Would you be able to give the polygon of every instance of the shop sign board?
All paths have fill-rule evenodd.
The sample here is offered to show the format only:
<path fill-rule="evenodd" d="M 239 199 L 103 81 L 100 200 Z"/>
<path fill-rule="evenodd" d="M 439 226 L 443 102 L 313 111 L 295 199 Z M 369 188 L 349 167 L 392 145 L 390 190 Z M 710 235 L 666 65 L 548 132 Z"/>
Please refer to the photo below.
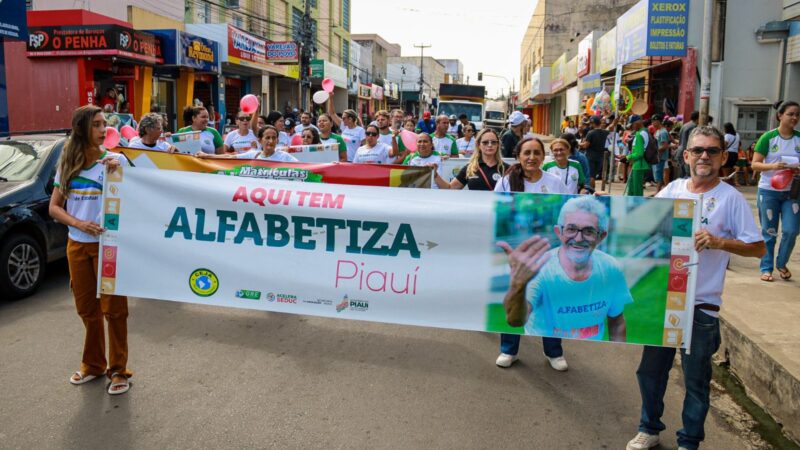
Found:
<path fill-rule="evenodd" d="M 567 53 L 563 53 L 559 58 L 555 60 L 551 67 L 551 91 L 556 92 L 565 85 L 565 70 Z"/>
<path fill-rule="evenodd" d="M 311 79 L 320 79 L 329 78 L 333 81 L 335 86 L 340 88 L 347 89 L 347 70 L 326 60 L 319 59 L 315 59 L 310 62 L 311 72 Z"/>
<path fill-rule="evenodd" d="M 161 40 L 151 33 L 131 29 L 117 25 L 89 25 L 30 27 L 27 45 L 27 57 L 75 56 L 92 56 L 96 55 L 113 56 L 120 56 L 152 64 L 165 62 L 162 55 Z"/>
<path fill-rule="evenodd" d="M 271 62 L 297 63 L 299 60 L 299 52 L 297 43 L 289 41 L 283 42 L 266 42 L 266 59 Z"/>
<path fill-rule="evenodd" d="M 580 43 L 579 42 L 577 60 L 577 77 L 580 78 L 590 73 L 592 68 L 592 47 L 594 39 L 594 32 L 588 34 Z"/>
<path fill-rule="evenodd" d="M 591 94 L 596 93 L 601 91 L 601 77 L 599 73 L 593 73 L 578 79 L 578 87 L 581 94 Z"/>
<path fill-rule="evenodd" d="M 26 1 L 22 0 L 0 0 L 0 43 L 4 40 L 28 40 L 28 35 L 27 19 L 26 10 Z"/>
<path fill-rule="evenodd" d="M 219 64 L 220 54 L 219 43 L 213 40 L 178 30 L 164 29 L 160 30 L 147 30 L 161 39 L 164 56 L 164 65 L 174 65 L 193 68 L 203 72 L 219 73 Z"/>
<path fill-rule="evenodd" d="M 597 46 L 597 52 L 595 59 L 596 71 L 601 74 L 608 72 L 614 69 L 616 65 L 615 61 L 616 57 L 616 35 L 617 29 L 614 27 L 598 39 Z"/>
<path fill-rule="evenodd" d="M 642 0 L 617 19 L 616 54 L 616 64 L 626 64 L 646 56 L 685 56 L 687 49 L 689 0 Z"/>

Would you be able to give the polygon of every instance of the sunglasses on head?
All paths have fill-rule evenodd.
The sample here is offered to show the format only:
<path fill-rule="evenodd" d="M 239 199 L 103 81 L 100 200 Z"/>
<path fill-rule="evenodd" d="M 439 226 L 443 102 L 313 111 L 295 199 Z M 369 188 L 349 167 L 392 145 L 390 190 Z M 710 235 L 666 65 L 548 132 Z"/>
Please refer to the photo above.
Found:
<path fill-rule="evenodd" d="M 378 133 L 376 132 L 365 132 L 365 135 L 368 136 L 378 136 Z"/>
<path fill-rule="evenodd" d="M 692 155 L 697 157 L 702 156 L 703 153 L 708 153 L 709 156 L 714 156 L 720 154 L 723 150 L 719 147 L 694 147 L 687 149 Z"/>

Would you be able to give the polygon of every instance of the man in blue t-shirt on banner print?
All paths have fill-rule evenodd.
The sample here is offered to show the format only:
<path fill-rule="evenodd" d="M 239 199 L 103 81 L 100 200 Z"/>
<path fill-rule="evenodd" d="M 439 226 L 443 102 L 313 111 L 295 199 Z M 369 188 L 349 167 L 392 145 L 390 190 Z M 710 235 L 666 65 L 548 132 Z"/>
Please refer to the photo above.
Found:
<path fill-rule="evenodd" d="M 550 249 L 547 238 L 535 236 L 526 240 L 513 250 L 506 242 L 498 242 L 508 255 L 511 268 L 511 283 L 504 302 L 508 324 L 512 326 L 525 326 L 525 333 L 551 337 L 596 340 L 603 339 L 607 318 L 609 341 L 626 342 L 626 326 L 623 314 L 624 306 L 633 301 L 623 273 L 614 258 L 596 248 L 608 234 L 608 210 L 602 202 L 591 196 L 570 198 L 562 207 L 554 230 L 561 243 L 558 248 Z"/>

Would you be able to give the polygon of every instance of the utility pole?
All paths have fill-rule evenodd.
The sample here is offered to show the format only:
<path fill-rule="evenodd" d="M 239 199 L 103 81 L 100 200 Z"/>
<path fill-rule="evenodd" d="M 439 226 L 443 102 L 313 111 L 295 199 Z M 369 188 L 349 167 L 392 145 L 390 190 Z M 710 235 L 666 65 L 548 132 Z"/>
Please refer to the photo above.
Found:
<path fill-rule="evenodd" d="M 704 0 L 704 23 L 702 36 L 703 50 L 701 64 L 701 74 L 700 105 L 699 125 L 706 125 L 708 121 L 710 97 L 711 93 L 711 44 L 712 40 L 711 31 L 713 19 L 713 0 Z"/>
<path fill-rule="evenodd" d="M 421 53 L 420 56 L 420 73 L 419 86 L 420 84 L 419 91 L 419 100 L 420 116 L 422 115 L 424 108 L 423 93 L 424 81 L 423 72 L 423 68 L 424 48 L 431 48 L 431 45 L 421 44 L 419 45 L 414 45 L 415 48 L 419 48 Z"/>
<path fill-rule="evenodd" d="M 311 4 L 311 0 L 304 0 L 305 8 L 302 22 L 301 37 L 301 69 L 300 96 L 301 100 L 300 104 L 302 111 L 308 111 L 308 103 L 310 87 L 310 62 L 313 57 L 314 45 L 312 31 Z"/>

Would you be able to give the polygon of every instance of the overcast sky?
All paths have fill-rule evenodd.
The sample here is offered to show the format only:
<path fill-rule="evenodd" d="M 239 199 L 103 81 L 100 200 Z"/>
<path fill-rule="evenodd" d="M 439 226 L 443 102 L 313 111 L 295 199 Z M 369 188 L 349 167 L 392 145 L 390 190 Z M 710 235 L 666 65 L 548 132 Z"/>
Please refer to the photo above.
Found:
<path fill-rule="evenodd" d="M 463 65 L 465 77 L 469 76 L 470 84 L 484 84 L 490 97 L 498 96 L 502 88 L 507 94 L 509 83 L 500 78 L 485 77 L 482 83 L 477 82 L 477 72 L 503 76 L 519 88 L 519 63 L 520 45 L 537 0 L 461 0 L 454 2 L 423 0 L 402 0 L 390 2 L 383 0 L 351 0 L 351 33 L 376 33 L 389 42 L 400 44 L 402 48 L 402 56 L 419 56 L 419 49 L 412 47 L 423 43 L 433 45 L 425 50 L 425 55 L 441 59 L 460 59 Z"/>

